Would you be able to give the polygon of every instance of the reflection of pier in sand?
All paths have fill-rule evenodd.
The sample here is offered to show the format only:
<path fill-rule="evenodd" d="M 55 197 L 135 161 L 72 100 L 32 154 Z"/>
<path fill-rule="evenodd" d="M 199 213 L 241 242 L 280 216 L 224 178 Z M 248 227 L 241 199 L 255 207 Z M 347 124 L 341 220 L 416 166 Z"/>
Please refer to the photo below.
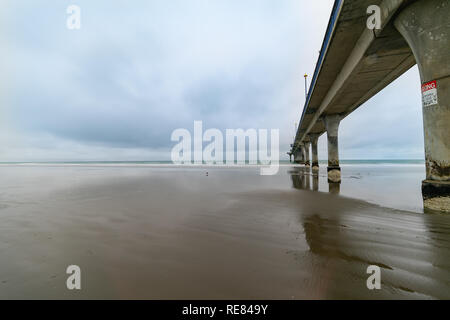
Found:
<path fill-rule="evenodd" d="M 302 190 L 319 191 L 319 182 L 320 176 L 319 171 L 312 169 L 308 167 L 294 167 L 289 173 L 291 177 L 294 188 Z M 340 186 L 341 182 L 334 182 L 328 179 L 327 178 L 329 187 L 329 193 L 334 194 L 340 194 Z"/>
<path fill-rule="evenodd" d="M 296 196 L 302 201 L 297 213 L 308 249 L 298 251 L 299 261 L 315 261 L 314 266 L 306 262 L 302 267 L 311 271 L 302 285 L 308 289 L 311 299 L 322 299 L 353 298 L 356 291 L 358 299 L 374 299 L 374 292 L 366 289 L 366 270 L 368 266 L 375 265 L 381 268 L 382 276 L 382 290 L 376 293 L 378 298 L 383 299 L 397 297 L 404 299 L 448 299 L 449 295 L 450 253 L 448 249 L 450 225 L 446 215 L 423 215 L 380 207 L 353 200 L 311 192 L 312 191 L 326 191 L 327 181 L 330 194 L 339 194 L 341 184 L 330 182 L 327 177 L 327 171 L 320 172 L 307 167 L 292 167 L 289 171 L 293 188 L 307 191 Z"/>

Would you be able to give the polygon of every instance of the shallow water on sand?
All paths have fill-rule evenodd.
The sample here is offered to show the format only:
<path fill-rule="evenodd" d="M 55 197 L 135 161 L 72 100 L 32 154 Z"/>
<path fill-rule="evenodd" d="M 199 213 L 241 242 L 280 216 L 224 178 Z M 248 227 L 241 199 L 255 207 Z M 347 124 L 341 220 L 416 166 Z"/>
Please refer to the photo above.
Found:
<path fill-rule="evenodd" d="M 308 299 L 450 298 L 450 216 L 421 214 L 420 182 L 424 175 L 422 166 L 388 166 L 356 165 L 342 166 L 343 180 L 341 186 L 328 186 L 325 172 L 320 172 L 318 179 L 298 168 L 284 165 L 276 176 L 260 176 L 258 168 L 200 168 L 128 166 L 10 166 L 0 166 L 0 298 L 75 298 L 242 299 Z M 80 266 L 82 273 L 82 291 L 69 291 L 66 287 L 66 267 L 73 264 Z M 367 267 L 374 264 L 381 267 L 382 289 L 373 291 L 366 289 Z M 373 203 L 352 199 L 348 197 L 367 200 Z"/>
<path fill-rule="evenodd" d="M 341 165 L 342 175 L 342 181 L 339 186 L 333 185 L 328 183 L 326 166 L 321 166 L 318 176 L 313 176 L 311 170 L 307 170 L 302 167 L 298 167 L 293 169 L 310 175 L 309 189 L 313 190 L 313 184 L 318 182 L 318 190 L 322 192 L 327 192 L 332 191 L 337 188 L 342 196 L 363 200 L 375 204 L 391 208 L 417 212 L 423 212 L 423 204 L 421 190 L 421 184 L 425 177 L 425 168 L 424 164 L 397 164 L 393 163 L 369 164 L 362 163 L 360 164 L 345 164 Z"/>

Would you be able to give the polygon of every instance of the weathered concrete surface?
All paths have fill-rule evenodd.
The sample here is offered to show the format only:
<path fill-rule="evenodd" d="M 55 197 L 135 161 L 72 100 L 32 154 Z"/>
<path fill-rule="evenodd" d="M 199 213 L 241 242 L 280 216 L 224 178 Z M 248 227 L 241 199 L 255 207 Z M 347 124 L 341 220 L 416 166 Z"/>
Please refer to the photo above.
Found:
<path fill-rule="evenodd" d="M 425 143 L 426 179 L 422 185 L 425 208 L 437 211 L 450 211 L 450 132 L 449 128 L 450 122 L 450 0 L 423 0 L 410 4 L 401 11 L 395 21 L 395 26 L 407 41 L 413 52 L 419 68 L 422 86 L 436 80 L 437 98 L 437 103 L 423 103 L 424 139 Z"/>
<path fill-rule="evenodd" d="M 303 160 L 301 151 L 302 150 L 298 149 L 293 153 L 294 157 L 294 162 L 298 164 L 302 164 Z"/>
<path fill-rule="evenodd" d="M 308 136 L 311 142 L 312 162 L 312 168 L 313 172 L 318 171 L 319 169 L 318 147 L 318 140 L 320 136 L 319 134 L 309 134 Z"/>
<path fill-rule="evenodd" d="M 302 159 L 302 164 L 305 164 L 306 160 L 306 154 L 305 147 L 304 143 L 302 143 L 300 149 L 301 149 Z"/>
<path fill-rule="evenodd" d="M 311 163 L 310 158 L 310 148 L 311 142 L 308 141 L 304 143 L 305 157 L 305 166 L 310 167 Z"/>
<path fill-rule="evenodd" d="M 341 119 L 341 115 L 329 115 L 324 118 L 323 121 L 327 130 L 328 150 L 328 177 L 329 181 L 334 182 L 340 182 L 341 178 L 339 161 L 338 138 L 338 132 L 339 126 Z"/>

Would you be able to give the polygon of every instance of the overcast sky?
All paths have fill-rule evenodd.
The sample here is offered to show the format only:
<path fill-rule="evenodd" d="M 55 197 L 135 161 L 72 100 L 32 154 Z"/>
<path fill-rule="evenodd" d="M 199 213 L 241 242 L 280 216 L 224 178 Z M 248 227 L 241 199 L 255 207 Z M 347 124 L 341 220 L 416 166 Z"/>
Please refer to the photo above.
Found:
<path fill-rule="evenodd" d="M 169 160 L 174 142 L 170 141 L 172 131 L 180 127 L 193 131 L 193 120 L 202 120 L 205 128 L 255 128 L 280 129 L 281 153 L 285 156 L 294 135 L 294 125 L 300 118 L 304 101 L 303 73 L 313 73 L 334 0 L 152 0 L 2 0 L 0 4 L 0 161 L 125 160 Z M 415 67 L 344 120 L 340 129 L 340 154 L 342 159 L 423 159 L 423 138 L 419 74 Z M 81 30 L 66 29 L 67 7 L 72 4 L 81 6 Z M 319 157 L 326 160 L 326 136 L 321 136 Z"/>

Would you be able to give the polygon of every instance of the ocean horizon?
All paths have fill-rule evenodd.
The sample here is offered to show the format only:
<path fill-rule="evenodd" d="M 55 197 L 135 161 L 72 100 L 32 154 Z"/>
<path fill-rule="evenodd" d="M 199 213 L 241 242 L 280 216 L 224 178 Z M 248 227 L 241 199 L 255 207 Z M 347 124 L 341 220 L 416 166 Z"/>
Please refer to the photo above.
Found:
<path fill-rule="evenodd" d="M 59 161 L 6 161 L 4 162 L 0 161 L 0 165 L 5 165 L 10 164 L 14 165 L 21 164 L 144 164 L 155 165 L 159 164 L 166 165 L 170 165 L 175 164 L 171 161 L 163 160 L 155 161 L 137 160 L 139 161 L 129 160 L 72 160 L 63 160 Z M 419 164 L 425 164 L 425 160 L 421 159 L 345 159 L 340 161 L 340 165 L 363 164 Z M 201 164 L 192 163 L 182 164 L 185 165 L 209 165 L 207 166 L 215 165 L 226 166 L 227 162 L 210 164 L 205 162 Z M 279 160 L 279 164 L 296 165 L 288 160 Z M 239 163 L 239 165 L 261 165 L 261 163 L 251 164 L 247 161 L 244 163 Z M 323 165 L 327 165 L 327 160 L 319 160 L 319 164 Z M 234 165 L 238 165 L 238 162 L 234 160 Z"/>

